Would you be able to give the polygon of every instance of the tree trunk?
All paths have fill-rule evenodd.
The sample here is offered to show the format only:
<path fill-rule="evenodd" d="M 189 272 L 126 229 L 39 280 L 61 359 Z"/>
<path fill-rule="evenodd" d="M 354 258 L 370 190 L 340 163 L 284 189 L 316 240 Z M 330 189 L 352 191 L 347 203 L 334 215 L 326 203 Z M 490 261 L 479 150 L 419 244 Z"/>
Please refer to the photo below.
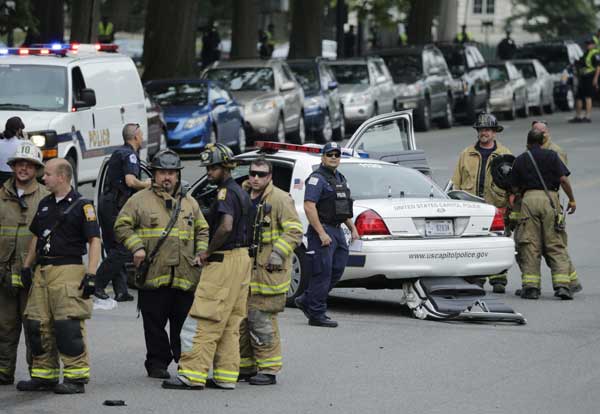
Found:
<path fill-rule="evenodd" d="M 407 32 L 408 38 L 408 42 L 412 44 L 420 44 L 427 43 L 432 41 L 431 31 L 433 18 L 438 5 L 438 0 L 410 0 L 411 5 L 408 20 L 408 28 Z"/>
<path fill-rule="evenodd" d="M 107 0 L 104 6 L 102 15 L 106 15 L 111 23 L 112 22 L 114 27 L 114 31 L 134 31 L 130 29 L 131 24 L 130 19 L 130 13 L 132 6 L 131 0 Z"/>
<path fill-rule="evenodd" d="M 31 8 L 32 15 L 36 17 L 39 23 L 36 29 L 30 26 L 24 44 L 29 45 L 35 43 L 50 43 L 57 42 L 62 43 L 64 35 L 64 0 L 31 0 Z"/>
<path fill-rule="evenodd" d="M 290 43 L 288 59 L 311 58 L 321 56 L 322 52 L 322 43 L 321 38 L 323 14 L 323 0 L 295 0 L 292 4 L 292 24 L 290 38 Z"/>
<path fill-rule="evenodd" d="M 258 29 L 258 22 L 259 0 L 233 0 L 232 42 L 230 56 L 231 59 L 251 58 L 257 58 Z"/>
<path fill-rule="evenodd" d="M 458 0 L 446 0 L 440 2 L 440 19 L 439 17 L 440 24 L 438 32 L 438 41 L 452 41 L 458 32 Z"/>
<path fill-rule="evenodd" d="M 100 0 L 80 0 L 72 2 L 71 19 L 71 31 L 70 42 L 89 43 L 95 43 L 98 39 L 98 24 L 100 17 Z"/>
<path fill-rule="evenodd" d="M 195 52 L 197 1 L 193 0 L 149 0 L 147 9 L 144 39 L 143 61 L 145 70 L 143 76 L 144 80 L 193 76 L 196 71 Z"/>

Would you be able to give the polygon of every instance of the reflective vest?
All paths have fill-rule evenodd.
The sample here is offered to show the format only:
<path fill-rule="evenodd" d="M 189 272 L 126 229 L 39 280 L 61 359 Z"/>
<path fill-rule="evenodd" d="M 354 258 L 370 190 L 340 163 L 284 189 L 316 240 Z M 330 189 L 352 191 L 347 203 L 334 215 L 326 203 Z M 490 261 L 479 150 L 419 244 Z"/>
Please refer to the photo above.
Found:
<path fill-rule="evenodd" d="M 472 40 L 472 36 L 470 32 L 466 32 L 466 39 L 462 32 L 459 32 L 456 36 L 456 41 L 461 43 L 463 42 L 467 42 Z"/>
<path fill-rule="evenodd" d="M 103 22 L 99 22 L 98 27 L 98 35 L 101 36 L 108 36 L 112 35 L 114 26 L 113 26 L 112 22 L 108 22 L 106 26 L 104 26 Z"/>
<path fill-rule="evenodd" d="M 596 54 L 600 53 L 600 49 L 592 49 L 587 51 L 585 57 L 584 61 L 585 65 L 583 69 L 583 73 L 586 74 L 594 73 L 596 70 L 596 66 L 594 66 L 593 59 Z"/>
<path fill-rule="evenodd" d="M 600 49 L 600 38 L 598 36 L 594 35 L 593 38 L 594 44 L 595 44 L 597 49 Z"/>

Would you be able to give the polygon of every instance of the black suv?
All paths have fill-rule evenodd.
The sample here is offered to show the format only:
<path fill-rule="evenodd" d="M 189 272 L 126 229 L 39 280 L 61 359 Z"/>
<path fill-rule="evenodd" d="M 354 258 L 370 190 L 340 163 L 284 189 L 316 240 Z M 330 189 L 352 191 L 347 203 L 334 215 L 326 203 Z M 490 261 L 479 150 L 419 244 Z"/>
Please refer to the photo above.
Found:
<path fill-rule="evenodd" d="M 431 120 L 438 120 L 439 126 L 443 128 L 451 128 L 453 120 L 452 78 L 442 54 L 438 48 L 433 45 L 423 45 L 381 50 L 375 52 L 384 60 L 393 79 L 396 90 L 395 110 L 414 109 L 415 129 L 425 131 L 431 128 Z"/>
<path fill-rule="evenodd" d="M 451 73 L 454 78 L 462 83 L 462 91 L 459 87 L 458 93 L 455 95 L 454 108 L 454 113 L 455 117 L 463 119 L 466 123 L 471 123 L 475 121 L 476 115 L 480 112 L 488 110 L 490 94 L 490 81 L 486 63 L 477 46 L 472 43 L 440 43 L 436 44 L 443 54 L 449 67 Z"/>
<path fill-rule="evenodd" d="M 584 53 L 578 44 L 572 41 L 564 40 L 566 41 L 540 42 L 527 43 L 517 49 L 515 58 L 538 59 L 552 76 L 554 81 L 553 93 L 555 102 L 559 108 L 565 111 L 573 110 L 575 101 L 574 96 L 577 89 L 577 79 L 574 75 L 575 68 L 575 64 L 581 57 Z"/>

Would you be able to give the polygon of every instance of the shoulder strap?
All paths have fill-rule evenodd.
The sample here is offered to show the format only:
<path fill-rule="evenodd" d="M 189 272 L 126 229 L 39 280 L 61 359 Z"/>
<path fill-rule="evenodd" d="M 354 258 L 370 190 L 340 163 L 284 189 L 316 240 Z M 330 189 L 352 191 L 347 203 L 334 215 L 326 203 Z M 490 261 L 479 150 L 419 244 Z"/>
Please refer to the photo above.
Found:
<path fill-rule="evenodd" d="M 64 221 L 68 214 L 76 208 L 74 207 L 81 206 L 85 202 L 90 200 L 80 197 L 73 202 L 62 214 L 57 220 L 53 226 L 46 235 L 41 237 L 45 245 L 50 239 L 53 233 L 55 233 L 60 226 Z"/>
<path fill-rule="evenodd" d="M 148 256 L 148 263 L 151 263 L 155 256 L 157 255 L 160 248 L 164 243 L 169 235 L 175 224 L 181 211 L 182 205 L 183 200 L 185 196 L 184 192 L 181 192 L 179 196 L 175 207 L 173 212 L 170 217 L 169 221 L 165 229 L 162 233 L 155 246 Z"/>
<path fill-rule="evenodd" d="M 549 193 L 548 189 L 539 169 L 537 164 L 531 152 L 528 149 L 527 153 L 532 163 L 540 181 L 553 209 L 556 210 L 556 208 L 552 199 Z"/>

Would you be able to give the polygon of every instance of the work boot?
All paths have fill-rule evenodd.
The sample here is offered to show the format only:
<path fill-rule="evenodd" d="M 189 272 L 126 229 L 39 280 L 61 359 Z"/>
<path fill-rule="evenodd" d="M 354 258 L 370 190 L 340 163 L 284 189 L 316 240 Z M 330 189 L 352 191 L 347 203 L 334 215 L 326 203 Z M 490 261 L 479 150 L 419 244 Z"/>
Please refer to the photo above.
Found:
<path fill-rule="evenodd" d="M 128 293 L 120 293 L 115 296 L 115 301 L 120 302 L 133 301 L 135 297 Z"/>
<path fill-rule="evenodd" d="M 299 297 L 298 297 L 294 299 L 294 302 L 295 306 L 303 312 L 307 319 L 311 319 L 311 317 L 308 311 L 308 310 L 304 304 L 300 299 Z"/>
<path fill-rule="evenodd" d="M 572 294 L 578 293 L 582 291 L 583 288 L 582 287 L 581 283 L 577 282 L 576 284 L 572 284 L 570 287 L 570 290 Z"/>
<path fill-rule="evenodd" d="M 19 381 L 16 386 L 17 390 L 22 391 L 50 391 L 54 389 L 57 384 L 57 381 L 50 381 L 37 378 L 32 378 L 29 380 Z"/>
<path fill-rule="evenodd" d="M 239 373 L 237 381 L 240 382 L 245 382 L 249 381 L 249 379 L 257 375 L 257 372 L 253 372 L 251 373 Z"/>
<path fill-rule="evenodd" d="M 100 299 L 104 300 L 109 299 L 109 295 L 107 294 L 103 288 L 96 288 L 96 289 L 93 295 Z"/>
<path fill-rule="evenodd" d="M 189 385 L 182 381 L 179 377 L 176 377 L 162 382 L 162 388 L 169 389 L 192 390 L 203 390 L 205 386 L 200 384 L 196 385 Z"/>
<path fill-rule="evenodd" d="M 270 374 L 258 374 L 248 380 L 251 385 L 272 385 L 276 384 L 276 375 Z"/>
<path fill-rule="evenodd" d="M 568 288 L 564 287 L 559 287 L 555 292 L 555 296 L 560 298 L 563 300 L 572 300 L 573 296 L 571 292 Z"/>
<path fill-rule="evenodd" d="M 57 384 L 54 389 L 54 394 L 74 394 L 85 393 L 85 387 L 83 383 L 65 382 L 61 384 Z"/>
<path fill-rule="evenodd" d="M 148 377 L 160 379 L 167 379 L 171 378 L 171 377 L 167 369 L 161 368 L 156 368 L 146 367 L 147 371 Z"/>
<path fill-rule="evenodd" d="M 208 388 L 217 389 L 230 390 L 234 390 L 235 388 L 235 383 L 233 383 L 218 381 L 213 378 L 209 378 L 206 383 L 206 387 Z"/>
<path fill-rule="evenodd" d="M 540 289 L 533 287 L 525 287 L 527 288 L 523 288 L 521 294 L 521 298 L 526 299 L 531 299 L 535 300 L 539 299 L 540 293 Z"/>
<path fill-rule="evenodd" d="M 590 123 L 593 121 L 589 118 L 585 117 L 581 119 L 581 122 L 584 123 Z"/>
<path fill-rule="evenodd" d="M 583 122 L 582 120 L 583 118 L 574 117 L 570 119 L 567 121 L 570 123 L 579 123 Z"/>
<path fill-rule="evenodd" d="M 309 325 L 312 326 L 322 327 L 335 328 L 339 325 L 336 321 L 324 316 L 322 316 L 318 318 L 310 318 L 309 321 Z"/>
<path fill-rule="evenodd" d="M 502 294 L 504 294 L 506 290 L 504 285 L 500 284 L 494 284 L 492 289 L 493 293 Z"/>

